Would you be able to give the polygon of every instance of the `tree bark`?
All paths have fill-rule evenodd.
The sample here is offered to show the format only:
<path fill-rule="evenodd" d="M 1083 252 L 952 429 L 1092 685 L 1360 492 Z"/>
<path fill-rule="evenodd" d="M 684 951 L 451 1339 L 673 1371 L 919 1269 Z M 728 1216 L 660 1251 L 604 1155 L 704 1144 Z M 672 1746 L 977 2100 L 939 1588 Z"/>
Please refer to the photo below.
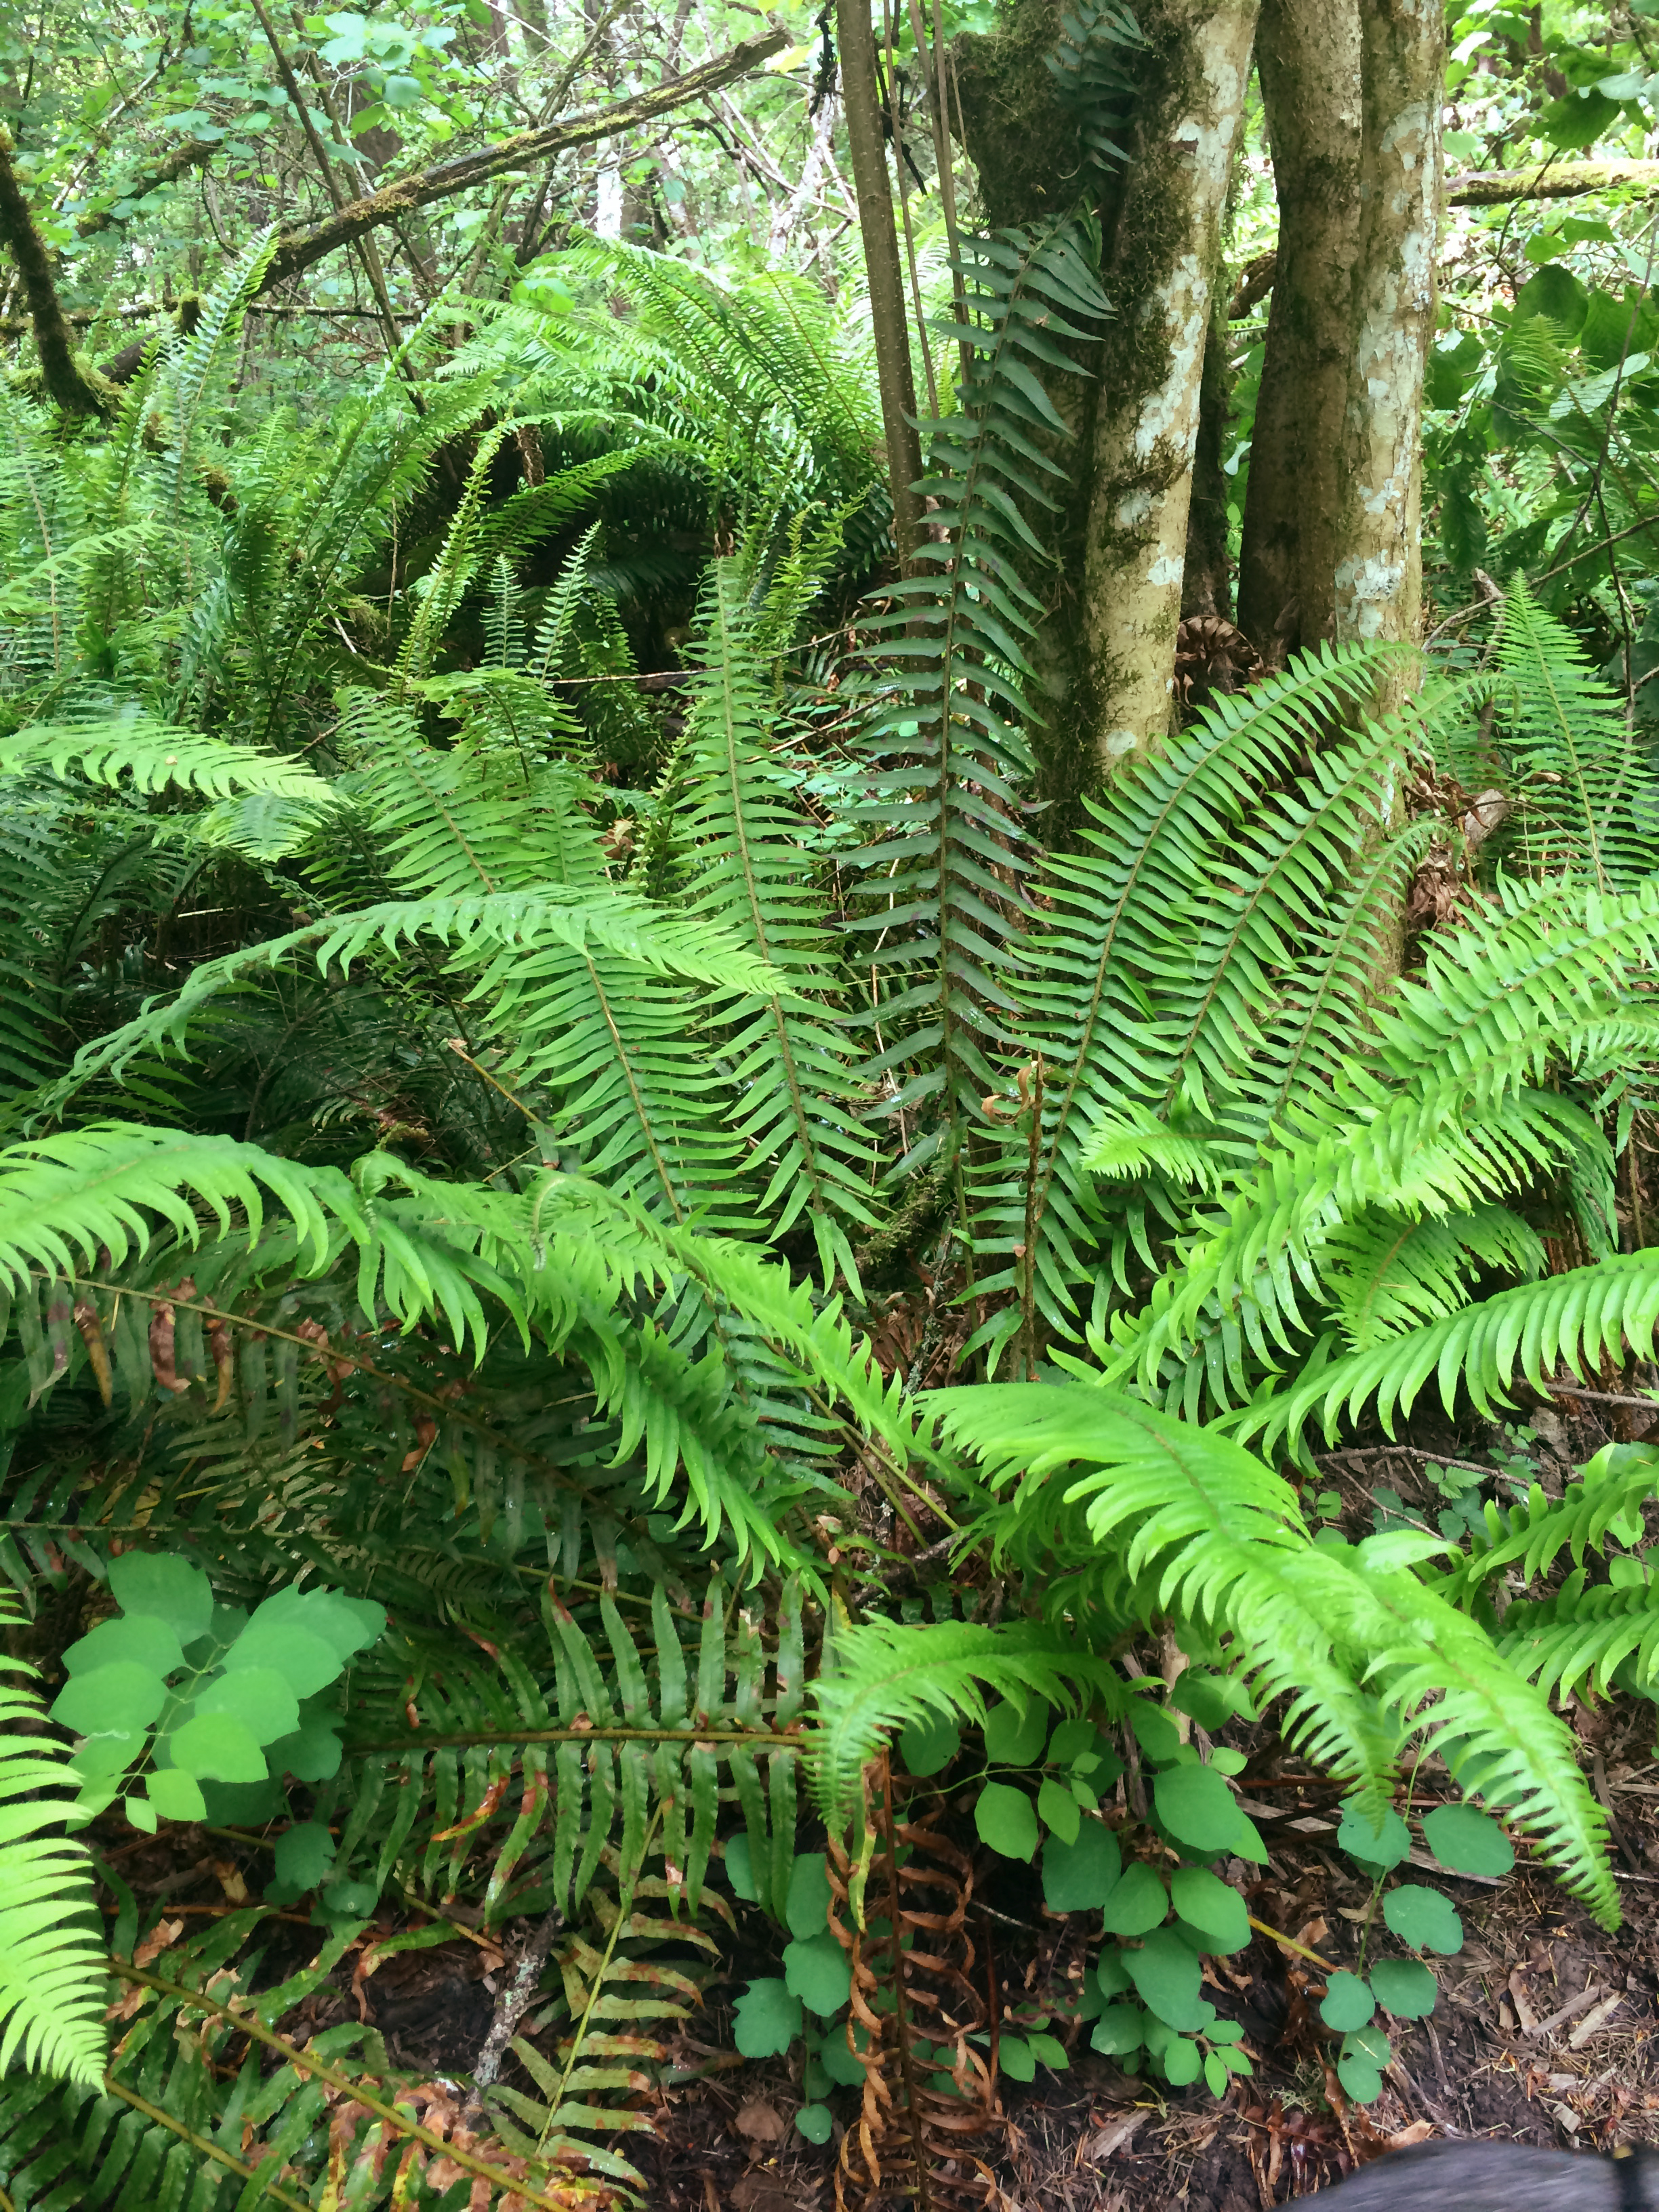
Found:
<path fill-rule="evenodd" d="M 1225 311 L 1219 298 L 1213 300 L 1204 351 L 1180 610 L 1181 617 L 1230 617 L 1232 611 L 1229 550 L 1229 482 L 1224 467 L 1231 408 L 1231 377 L 1227 362 Z"/>
<path fill-rule="evenodd" d="M 921 506 L 915 487 L 923 473 L 903 287 L 882 121 L 869 0 L 836 0 L 836 33 L 850 159 L 868 280 L 896 548 L 902 566 L 908 566 L 920 535 Z"/>
<path fill-rule="evenodd" d="M 1170 728 L 1175 639 L 1179 619 L 1205 350 L 1221 257 L 1223 219 L 1248 78 L 1259 0 L 1158 0 L 1139 15 L 1152 52 L 1105 282 L 1116 313 L 1102 350 L 1084 574 L 1079 703 L 1097 780 L 1157 743 Z"/>
<path fill-rule="evenodd" d="M 1252 441 L 1240 562 L 1238 623 L 1270 659 L 1334 634 L 1335 528 L 1352 352 L 1354 273 L 1359 243 L 1362 66 L 1358 0 L 1265 0 L 1256 56 L 1273 160 L 1280 228 L 1267 343 Z"/>
<path fill-rule="evenodd" d="M 1335 562 L 1335 630 L 1338 639 L 1417 640 L 1421 595 L 1421 392 L 1436 312 L 1434 272 L 1441 178 L 1441 112 L 1445 15 L 1441 0 L 1360 0 L 1364 115 L 1359 250 L 1355 292 L 1354 342 L 1343 448 Z M 1381 708 L 1412 686 L 1410 672 L 1402 669 Z"/>

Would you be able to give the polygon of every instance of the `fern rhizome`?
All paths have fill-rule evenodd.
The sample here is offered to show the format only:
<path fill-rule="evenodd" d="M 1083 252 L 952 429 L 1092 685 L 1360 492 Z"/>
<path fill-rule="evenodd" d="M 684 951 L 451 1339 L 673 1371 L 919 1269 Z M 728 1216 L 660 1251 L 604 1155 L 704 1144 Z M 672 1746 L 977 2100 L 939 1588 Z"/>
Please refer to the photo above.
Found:
<path fill-rule="evenodd" d="M 928 540 L 895 578 L 856 333 L 804 286 L 716 279 L 635 248 L 573 248 L 569 282 L 629 301 L 562 325 L 522 306 L 486 311 L 447 355 L 435 321 L 325 419 L 231 436 L 224 395 L 267 240 L 146 363 L 114 418 L 68 438 L 28 397 L 0 393 L 1 1415 L 12 1687 L 0 1777 L 0 2184 L 12 2205 L 622 2205 L 641 2202 L 659 2090 L 691 2076 L 737 1942 L 775 1958 L 735 1999 L 738 2051 L 788 2059 L 807 2139 L 839 2129 L 837 2201 L 986 2203 L 1002 2078 L 1093 2046 L 1170 2086 L 1249 2072 L 1242 2031 L 1201 1994 L 1200 1962 L 1251 1940 L 1242 1884 L 1263 1854 L 1227 1733 L 1270 1724 L 1346 1793 L 1343 1838 L 1387 1887 L 1375 2000 L 1407 2021 L 1431 2008 L 1445 1899 L 1395 1879 L 1413 1776 L 1437 1774 L 1465 1825 L 1428 1838 L 1449 1869 L 1526 1850 L 1606 1925 L 1618 1917 L 1603 1807 L 1579 1767 L 1568 1698 L 1659 1694 L 1659 1601 L 1639 1553 L 1659 1449 L 1619 1443 L 1550 1491 L 1476 1464 L 1446 1512 L 1345 1541 L 1304 1482 L 1322 1448 L 1438 1406 L 1466 1424 L 1652 1358 L 1659 1295 L 1635 1164 L 1659 958 L 1659 792 L 1620 706 L 1518 581 L 1498 604 L 1489 656 L 1373 718 L 1392 647 L 1326 646 L 1203 708 L 1050 851 L 1030 792 L 1030 645 L 1047 575 L 1043 521 L 1072 430 L 1033 374 L 1112 314 L 1078 221 L 965 247 L 947 337 L 962 368 L 930 427 Z M 1039 1862 L 1047 1905 L 1086 1928 L 1086 1978 L 1039 2027 L 1003 2002 L 971 1905 L 977 1856 Z M 474 2041 L 441 2072 L 411 2063 L 378 1995 L 447 1944 L 489 1980 Z M 128 1881 L 130 1851 L 190 1822 L 258 1866 L 195 1918 Z M 653 573 L 630 516 L 719 518 L 701 574 Z M 678 669 L 638 670 L 638 605 L 672 584 L 696 610 Z M 445 526 L 417 575 L 387 549 L 460 452 Z M 1457 877 L 1450 918 L 1401 950 L 1407 888 L 1431 864 Z M 1366 2015 L 1338 2031 L 1346 2093 L 1374 2097 L 1389 2046 Z M 1066 70 L 1098 76 L 1132 24 L 1068 17 Z M 1474 790 L 1505 800 L 1498 833 L 1468 834 Z"/>

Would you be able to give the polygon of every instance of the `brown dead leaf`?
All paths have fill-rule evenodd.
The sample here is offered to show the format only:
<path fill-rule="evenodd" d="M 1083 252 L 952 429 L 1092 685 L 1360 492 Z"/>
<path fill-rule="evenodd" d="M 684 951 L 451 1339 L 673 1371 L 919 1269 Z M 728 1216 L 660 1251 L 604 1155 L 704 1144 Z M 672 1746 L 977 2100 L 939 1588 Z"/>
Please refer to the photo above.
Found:
<path fill-rule="evenodd" d="M 1386 2137 L 1386 2148 L 1391 2151 L 1408 2148 L 1427 2139 L 1433 2132 L 1433 2124 L 1425 2119 L 1419 2119 Z"/>
<path fill-rule="evenodd" d="M 738 2212 L 801 2212 L 801 2203 L 776 2177 L 761 2172 L 752 2172 L 741 2177 L 726 2192 L 728 2203 Z"/>
<path fill-rule="evenodd" d="M 163 1919 L 140 1942 L 134 1954 L 133 1964 L 139 1967 L 147 1966 L 162 1952 L 176 1942 L 184 1932 L 185 1923 L 181 1917 L 170 1920 Z"/>
<path fill-rule="evenodd" d="M 242 1875 L 234 1862 L 215 1859 L 212 1863 L 212 1869 L 228 1900 L 234 1905 L 245 1905 L 248 1900 L 248 1890 Z"/>
<path fill-rule="evenodd" d="M 784 2123 L 775 2108 L 769 2101 L 757 2099 L 745 2103 L 737 2113 L 735 2123 L 738 2131 L 752 2142 L 767 2143 L 780 2142 L 784 2135 Z"/>

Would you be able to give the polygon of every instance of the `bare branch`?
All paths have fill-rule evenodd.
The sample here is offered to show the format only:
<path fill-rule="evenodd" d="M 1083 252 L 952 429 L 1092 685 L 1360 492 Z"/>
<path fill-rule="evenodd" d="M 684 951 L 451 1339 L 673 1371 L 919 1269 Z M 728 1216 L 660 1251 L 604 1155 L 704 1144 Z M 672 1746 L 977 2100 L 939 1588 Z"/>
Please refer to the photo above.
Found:
<path fill-rule="evenodd" d="M 541 164 L 558 153 L 634 130 L 748 73 L 791 43 L 793 34 L 782 28 L 769 29 L 763 35 L 744 41 L 682 75 L 641 93 L 519 134 L 465 156 L 419 171 L 350 203 L 320 222 L 283 233 L 258 289 L 261 294 L 289 281 L 324 258 L 382 224 L 507 173 Z"/>

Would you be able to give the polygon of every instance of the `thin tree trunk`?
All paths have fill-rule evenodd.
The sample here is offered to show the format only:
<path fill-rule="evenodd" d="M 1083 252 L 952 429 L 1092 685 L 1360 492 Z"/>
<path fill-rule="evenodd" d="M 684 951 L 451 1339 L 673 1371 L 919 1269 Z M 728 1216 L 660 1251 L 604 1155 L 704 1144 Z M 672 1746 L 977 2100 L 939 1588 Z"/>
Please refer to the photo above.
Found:
<path fill-rule="evenodd" d="M 1359 245 L 1361 145 L 1361 40 L 1358 0 L 1264 0 L 1256 57 L 1274 166 L 1280 228 L 1267 337 L 1252 440 L 1240 563 L 1238 621 L 1260 651 L 1271 659 L 1334 634 L 1335 527 L 1340 495 L 1339 473 L 1352 351 L 1354 269 Z"/>
<path fill-rule="evenodd" d="M 1244 100 L 1259 0 L 1161 0 L 1139 15 L 1153 53 L 1105 283 L 1117 314 L 1104 339 L 1093 451 L 1091 511 L 1085 555 L 1081 678 L 1094 775 L 1100 779 L 1168 732 L 1205 351 L 1221 256 L 1223 217 Z"/>
<path fill-rule="evenodd" d="M 1421 424 L 1423 380 L 1434 325 L 1445 21 L 1442 0 L 1361 0 L 1364 120 L 1359 255 L 1335 566 L 1335 628 L 1338 639 L 1417 640 L 1421 597 Z M 1378 707 L 1389 705 L 1412 684 L 1410 672 L 1403 669 Z"/>
<path fill-rule="evenodd" d="M 914 488 L 922 471 L 903 285 L 884 137 L 868 0 L 836 0 L 836 27 L 848 143 L 868 278 L 896 541 L 902 565 L 908 566 L 919 538 L 921 508 Z"/>

